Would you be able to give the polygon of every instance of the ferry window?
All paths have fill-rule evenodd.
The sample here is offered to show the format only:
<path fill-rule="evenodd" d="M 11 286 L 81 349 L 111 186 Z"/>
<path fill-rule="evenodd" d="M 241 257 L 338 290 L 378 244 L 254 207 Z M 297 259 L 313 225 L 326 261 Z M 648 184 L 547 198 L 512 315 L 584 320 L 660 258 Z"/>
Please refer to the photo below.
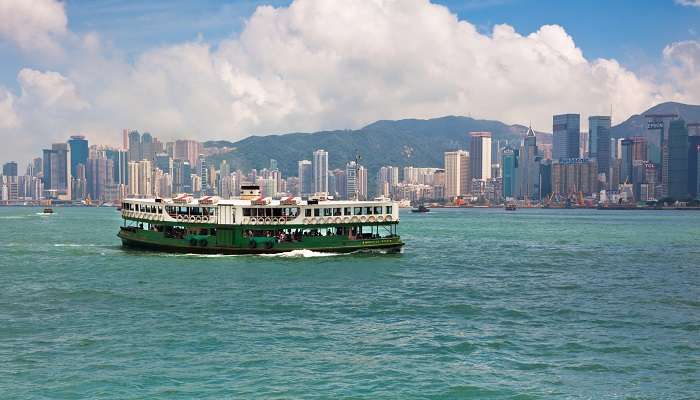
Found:
<path fill-rule="evenodd" d="M 307 217 L 311 217 L 312 213 L 312 210 L 310 208 L 306 208 L 308 209 L 305 209 L 305 216 Z"/>
<path fill-rule="evenodd" d="M 330 208 L 324 208 L 324 216 L 331 216 L 332 214 L 332 209 Z"/>
<path fill-rule="evenodd" d="M 344 215 L 351 215 L 351 208 L 349 207 L 345 207 L 344 210 Z"/>
<path fill-rule="evenodd" d="M 386 206 L 386 213 L 388 214 L 392 214 L 392 206 Z"/>
<path fill-rule="evenodd" d="M 320 209 L 318 208 L 314 208 L 314 216 L 316 217 L 320 216 Z"/>
<path fill-rule="evenodd" d="M 356 215 L 362 215 L 362 207 L 354 207 L 354 211 L 353 214 Z"/>
<path fill-rule="evenodd" d="M 334 208 L 333 211 L 333 216 L 339 216 L 343 215 L 341 213 L 341 208 Z"/>
<path fill-rule="evenodd" d="M 371 215 L 372 213 L 372 207 L 365 207 L 365 212 L 367 215 Z"/>
<path fill-rule="evenodd" d="M 282 208 L 276 208 L 272 209 L 274 218 L 275 217 L 279 217 L 282 216 Z"/>
<path fill-rule="evenodd" d="M 274 211 L 270 208 L 266 208 L 265 210 L 264 208 L 266 218 L 267 217 L 271 217 L 272 215 L 272 211 Z"/>
<path fill-rule="evenodd" d="M 380 206 L 375 206 L 374 209 L 374 214 L 381 214 L 382 212 L 382 207 Z"/>

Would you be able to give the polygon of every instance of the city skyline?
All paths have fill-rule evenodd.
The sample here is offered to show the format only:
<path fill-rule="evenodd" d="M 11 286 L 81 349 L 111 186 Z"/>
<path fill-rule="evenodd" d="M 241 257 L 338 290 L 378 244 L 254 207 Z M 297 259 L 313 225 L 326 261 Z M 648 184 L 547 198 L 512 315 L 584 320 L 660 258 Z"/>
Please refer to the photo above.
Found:
<path fill-rule="evenodd" d="M 543 5 L 524 1 L 474 2 L 359 2 L 339 14 L 335 4 L 308 0 L 267 2 L 174 4 L 166 10 L 175 16 L 218 15 L 216 19 L 199 18 L 193 26 L 175 28 L 179 24 L 154 32 L 123 29 L 142 15 L 156 22 L 164 16 L 164 4 L 111 6 L 100 2 L 59 2 L 43 0 L 31 4 L 10 0 L 0 17 L 0 53 L 7 62 L 0 70 L 0 139 L 13 145 L 0 149 L 0 159 L 29 160 L 38 144 L 57 142 L 70 135 L 86 135 L 115 146 L 120 141 L 112 133 L 127 124 L 172 139 L 239 139 L 254 134 L 356 128 L 380 119 L 427 118 L 453 114 L 531 125 L 538 131 L 548 131 L 550 115 L 575 112 L 585 115 L 608 115 L 612 106 L 613 123 L 656 103 L 671 100 L 700 104 L 697 75 L 699 7 L 689 1 L 662 1 L 643 8 L 626 1 L 585 5 L 550 2 Z M 615 28 L 600 41 L 601 32 L 609 32 L 605 22 L 624 11 L 640 23 Z M 576 17 L 601 8 L 595 21 L 586 23 Z M 344 33 L 332 27 L 349 25 L 356 28 Z M 656 16 L 653 30 L 643 28 L 652 22 L 647 14 Z M 583 118 L 580 129 L 587 132 L 587 118 Z M 260 45 L 269 42 L 279 43 L 276 48 Z M 121 21 L 120 32 L 113 30 L 116 21 Z M 128 30 L 134 38 L 130 41 L 123 33 Z"/>

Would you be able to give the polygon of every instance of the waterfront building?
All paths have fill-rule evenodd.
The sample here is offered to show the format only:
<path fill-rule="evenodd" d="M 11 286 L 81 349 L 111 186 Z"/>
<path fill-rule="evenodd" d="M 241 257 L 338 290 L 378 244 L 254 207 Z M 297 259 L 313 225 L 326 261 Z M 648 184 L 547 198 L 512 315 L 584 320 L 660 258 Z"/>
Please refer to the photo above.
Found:
<path fill-rule="evenodd" d="M 448 199 L 452 199 L 458 196 L 468 193 L 470 188 L 469 159 L 469 153 L 462 150 L 444 152 L 445 176 L 445 197 Z"/>
<path fill-rule="evenodd" d="M 585 195 L 590 195 L 597 192 L 597 165 L 595 160 L 580 158 L 572 158 L 568 159 L 560 159 L 552 162 L 552 169 L 551 176 L 553 192 L 567 196 L 581 192 Z"/>
<path fill-rule="evenodd" d="M 507 145 L 502 152 L 502 162 L 503 168 L 502 185 L 503 183 L 502 193 L 505 198 L 511 198 L 515 196 L 517 182 L 516 180 L 517 158 L 517 151 Z"/>
<path fill-rule="evenodd" d="M 358 199 L 361 200 L 368 200 L 369 196 L 368 189 L 368 170 L 364 166 L 360 165 L 357 171 Z"/>
<path fill-rule="evenodd" d="M 173 168 L 173 159 L 166 153 L 160 153 L 155 155 L 154 162 L 155 167 L 172 176 Z M 226 164 L 224 159 L 224 161 L 222 161 L 222 165 Z"/>
<path fill-rule="evenodd" d="M 553 116 L 553 159 L 566 158 L 579 158 L 580 136 L 580 114 L 562 114 Z"/>
<path fill-rule="evenodd" d="M 351 161 L 346 164 L 345 175 L 345 197 L 340 197 L 344 199 L 358 200 L 359 198 L 358 172 L 359 166 L 355 161 Z"/>
<path fill-rule="evenodd" d="M 307 196 L 313 193 L 314 188 L 313 173 L 312 162 L 308 160 L 299 160 L 298 163 L 298 190 L 297 192 L 298 196 Z"/>
<path fill-rule="evenodd" d="M 590 139 L 589 141 L 590 133 L 590 132 L 585 131 L 581 131 L 579 136 L 580 140 L 579 145 L 579 151 L 580 157 L 586 158 L 590 158 L 588 152 L 589 154 Z"/>
<path fill-rule="evenodd" d="M 699 196 L 700 190 L 700 129 L 698 129 L 699 133 L 688 137 L 688 190 L 691 197 L 696 198 Z M 688 124 L 689 129 L 689 133 L 696 125 L 700 128 L 700 124 Z"/>
<path fill-rule="evenodd" d="M 470 150 L 469 152 L 471 165 L 470 166 L 472 179 L 480 179 L 485 180 L 491 178 L 492 154 L 492 140 L 490 132 L 470 132 Z"/>
<path fill-rule="evenodd" d="M 112 159 L 105 157 L 91 158 L 87 160 L 87 166 L 85 175 L 87 183 L 87 193 L 92 200 L 104 201 L 113 200 L 114 186 L 114 167 Z"/>
<path fill-rule="evenodd" d="M 2 170 L 2 175 L 8 177 L 14 177 L 18 176 L 18 165 L 15 161 L 11 161 L 9 162 L 4 164 Z"/>
<path fill-rule="evenodd" d="M 548 196 L 552 193 L 552 160 L 543 160 L 540 164 L 540 171 L 539 175 L 540 179 L 540 193 L 539 198 L 543 199 Z"/>
<path fill-rule="evenodd" d="M 112 160 L 113 170 L 112 175 L 113 179 L 113 183 L 118 186 L 121 185 L 127 186 L 128 182 L 128 151 L 124 150 L 106 149 L 104 152 L 106 158 Z"/>
<path fill-rule="evenodd" d="M 537 151 L 536 137 L 533 130 L 529 128 L 518 155 L 517 165 L 516 192 L 516 197 L 531 200 L 539 198 L 539 159 Z"/>
<path fill-rule="evenodd" d="M 128 196 L 137 196 L 139 193 L 139 173 L 138 162 L 134 161 L 128 161 Z"/>
<path fill-rule="evenodd" d="M 88 142 L 84 136 L 77 135 L 69 137 L 68 144 L 70 148 L 70 152 L 71 156 L 70 160 L 72 176 L 73 178 L 77 178 L 77 168 L 79 164 L 86 166 L 88 157 L 89 147 Z"/>
<path fill-rule="evenodd" d="M 667 151 L 667 156 L 663 161 L 662 182 L 668 192 L 663 194 L 676 199 L 683 199 L 687 197 L 689 193 L 688 188 L 688 130 L 685 125 L 685 121 L 681 119 L 671 120 L 669 125 Z"/>
<path fill-rule="evenodd" d="M 599 174 L 605 174 L 608 178 L 610 174 L 610 165 L 611 153 L 610 148 L 611 142 L 610 138 L 611 120 L 611 116 L 589 116 L 589 140 L 588 157 L 597 161 L 598 169 Z"/>
<path fill-rule="evenodd" d="M 644 159 L 662 166 L 664 147 L 669 135 L 670 122 L 678 118 L 677 114 L 671 113 L 669 114 L 644 114 L 647 123 L 644 135 L 646 145 L 645 150 L 646 152 L 644 156 L 638 159 Z"/>
<path fill-rule="evenodd" d="M 655 188 L 657 184 L 657 169 L 655 164 L 645 160 L 633 160 L 633 167 L 631 183 L 633 184 L 634 193 L 639 200 L 647 201 L 654 197 L 655 192 Z M 645 193 L 642 195 L 642 185 L 646 185 Z"/>
<path fill-rule="evenodd" d="M 313 169 L 314 193 L 326 193 L 329 191 L 328 184 L 328 152 L 322 149 L 319 149 L 313 152 Z"/>
<path fill-rule="evenodd" d="M 43 149 L 43 169 L 44 189 L 46 193 L 45 198 L 53 198 L 61 200 L 69 200 L 72 198 L 71 193 L 71 178 L 70 149 L 67 143 L 54 143 L 51 149 Z"/>

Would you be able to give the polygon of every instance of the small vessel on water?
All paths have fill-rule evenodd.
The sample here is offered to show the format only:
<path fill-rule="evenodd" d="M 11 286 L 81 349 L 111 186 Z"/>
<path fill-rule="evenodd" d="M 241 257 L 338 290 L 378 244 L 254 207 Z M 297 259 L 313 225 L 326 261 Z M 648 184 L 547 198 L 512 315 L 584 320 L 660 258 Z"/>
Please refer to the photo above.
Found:
<path fill-rule="evenodd" d="M 517 208 L 515 203 L 513 202 L 507 202 L 504 207 L 506 211 L 516 211 Z"/>
<path fill-rule="evenodd" d="M 397 203 L 384 198 L 378 198 L 371 201 L 333 201 L 322 194 L 305 200 L 298 197 L 293 197 L 277 200 L 260 196 L 259 186 L 243 186 L 241 198 L 226 200 L 213 196 L 207 196 L 197 199 L 185 194 L 169 199 L 154 198 L 146 199 L 131 198 L 123 200 L 121 205 L 123 222 L 118 235 L 125 247 L 177 252 L 227 254 L 251 254 L 278 253 L 300 250 L 347 253 L 359 250 L 374 249 L 389 251 L 399 251 L 404 244 L 398 234 L 399 212 Z"/>
<path fill-rule="evenodd" d="M 54 211 L 53 210 L 51 207 L 45 207 L 43 210 L 43 214 L 53 214 Z"/>
<path fill-rule="evenodd" d="M 431 210 L 424 205 L 422 204 L 416 208 L 411 210 L 412 212 L 417 213 L 425 213 L 430 211 Z"/>

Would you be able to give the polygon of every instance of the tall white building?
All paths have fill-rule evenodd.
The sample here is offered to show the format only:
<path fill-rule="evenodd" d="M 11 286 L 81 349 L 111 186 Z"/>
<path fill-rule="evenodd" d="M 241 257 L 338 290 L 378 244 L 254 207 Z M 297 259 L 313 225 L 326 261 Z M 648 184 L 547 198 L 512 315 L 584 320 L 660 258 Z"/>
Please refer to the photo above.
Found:
<path fill-rule="evenodd" d="M 469 189 L 468 185 L 469 179 L 469 153 L 462 150 L 458 150 L 444 153 L 445 173 L 445 197 L 449 199 L 468 193 Z"/>
<path fill-rule="evenodd" d="M 345 173 L 346 179 L 346 195 L 347 199 L 359 199 L 358 176 L 359 171 L 357 170 L 360 168 L 355 161 L 351 161 L 346 164 L 346 169 Z"/>
<path fill-rule="evenodd" d="M 298 163 L 298 187 L 297 194 L 300 196 L 306 196 L 313 193 L 314 188 L 313 173 L 312 162 L 308 160 L 299 160 Z"/>
<path fill-rule="evenodd" d="M 153 178 L 151 162 L 148 160 L 142 160 L 138 162 L 138 194 L 145 197 L 149 197 L 153 194 L 152 190 L 153 186 Z"/>
<path fill-rule="evenodd" d="M 471 160 L 471 177 L 475 179 L 487 180 L 491 178 L 492 166 L 492 140 L 490 132 L 471 132 L 470 135 L 471 136 L 469 156 Z"/>
<path fill-rule="evenodd" d="M 128 161 L 128 196 L 137 196 L 139 193 L 139 166 L 138 162 L 134 161 Z"/>
<path fill-rule="evenodd" d="M 323 192 L 328 193 L 328 153 L 324 150 L 320 149 L 313 152 L 313 172 L 314 188 L 314 192 L 319 193 Z"/>

